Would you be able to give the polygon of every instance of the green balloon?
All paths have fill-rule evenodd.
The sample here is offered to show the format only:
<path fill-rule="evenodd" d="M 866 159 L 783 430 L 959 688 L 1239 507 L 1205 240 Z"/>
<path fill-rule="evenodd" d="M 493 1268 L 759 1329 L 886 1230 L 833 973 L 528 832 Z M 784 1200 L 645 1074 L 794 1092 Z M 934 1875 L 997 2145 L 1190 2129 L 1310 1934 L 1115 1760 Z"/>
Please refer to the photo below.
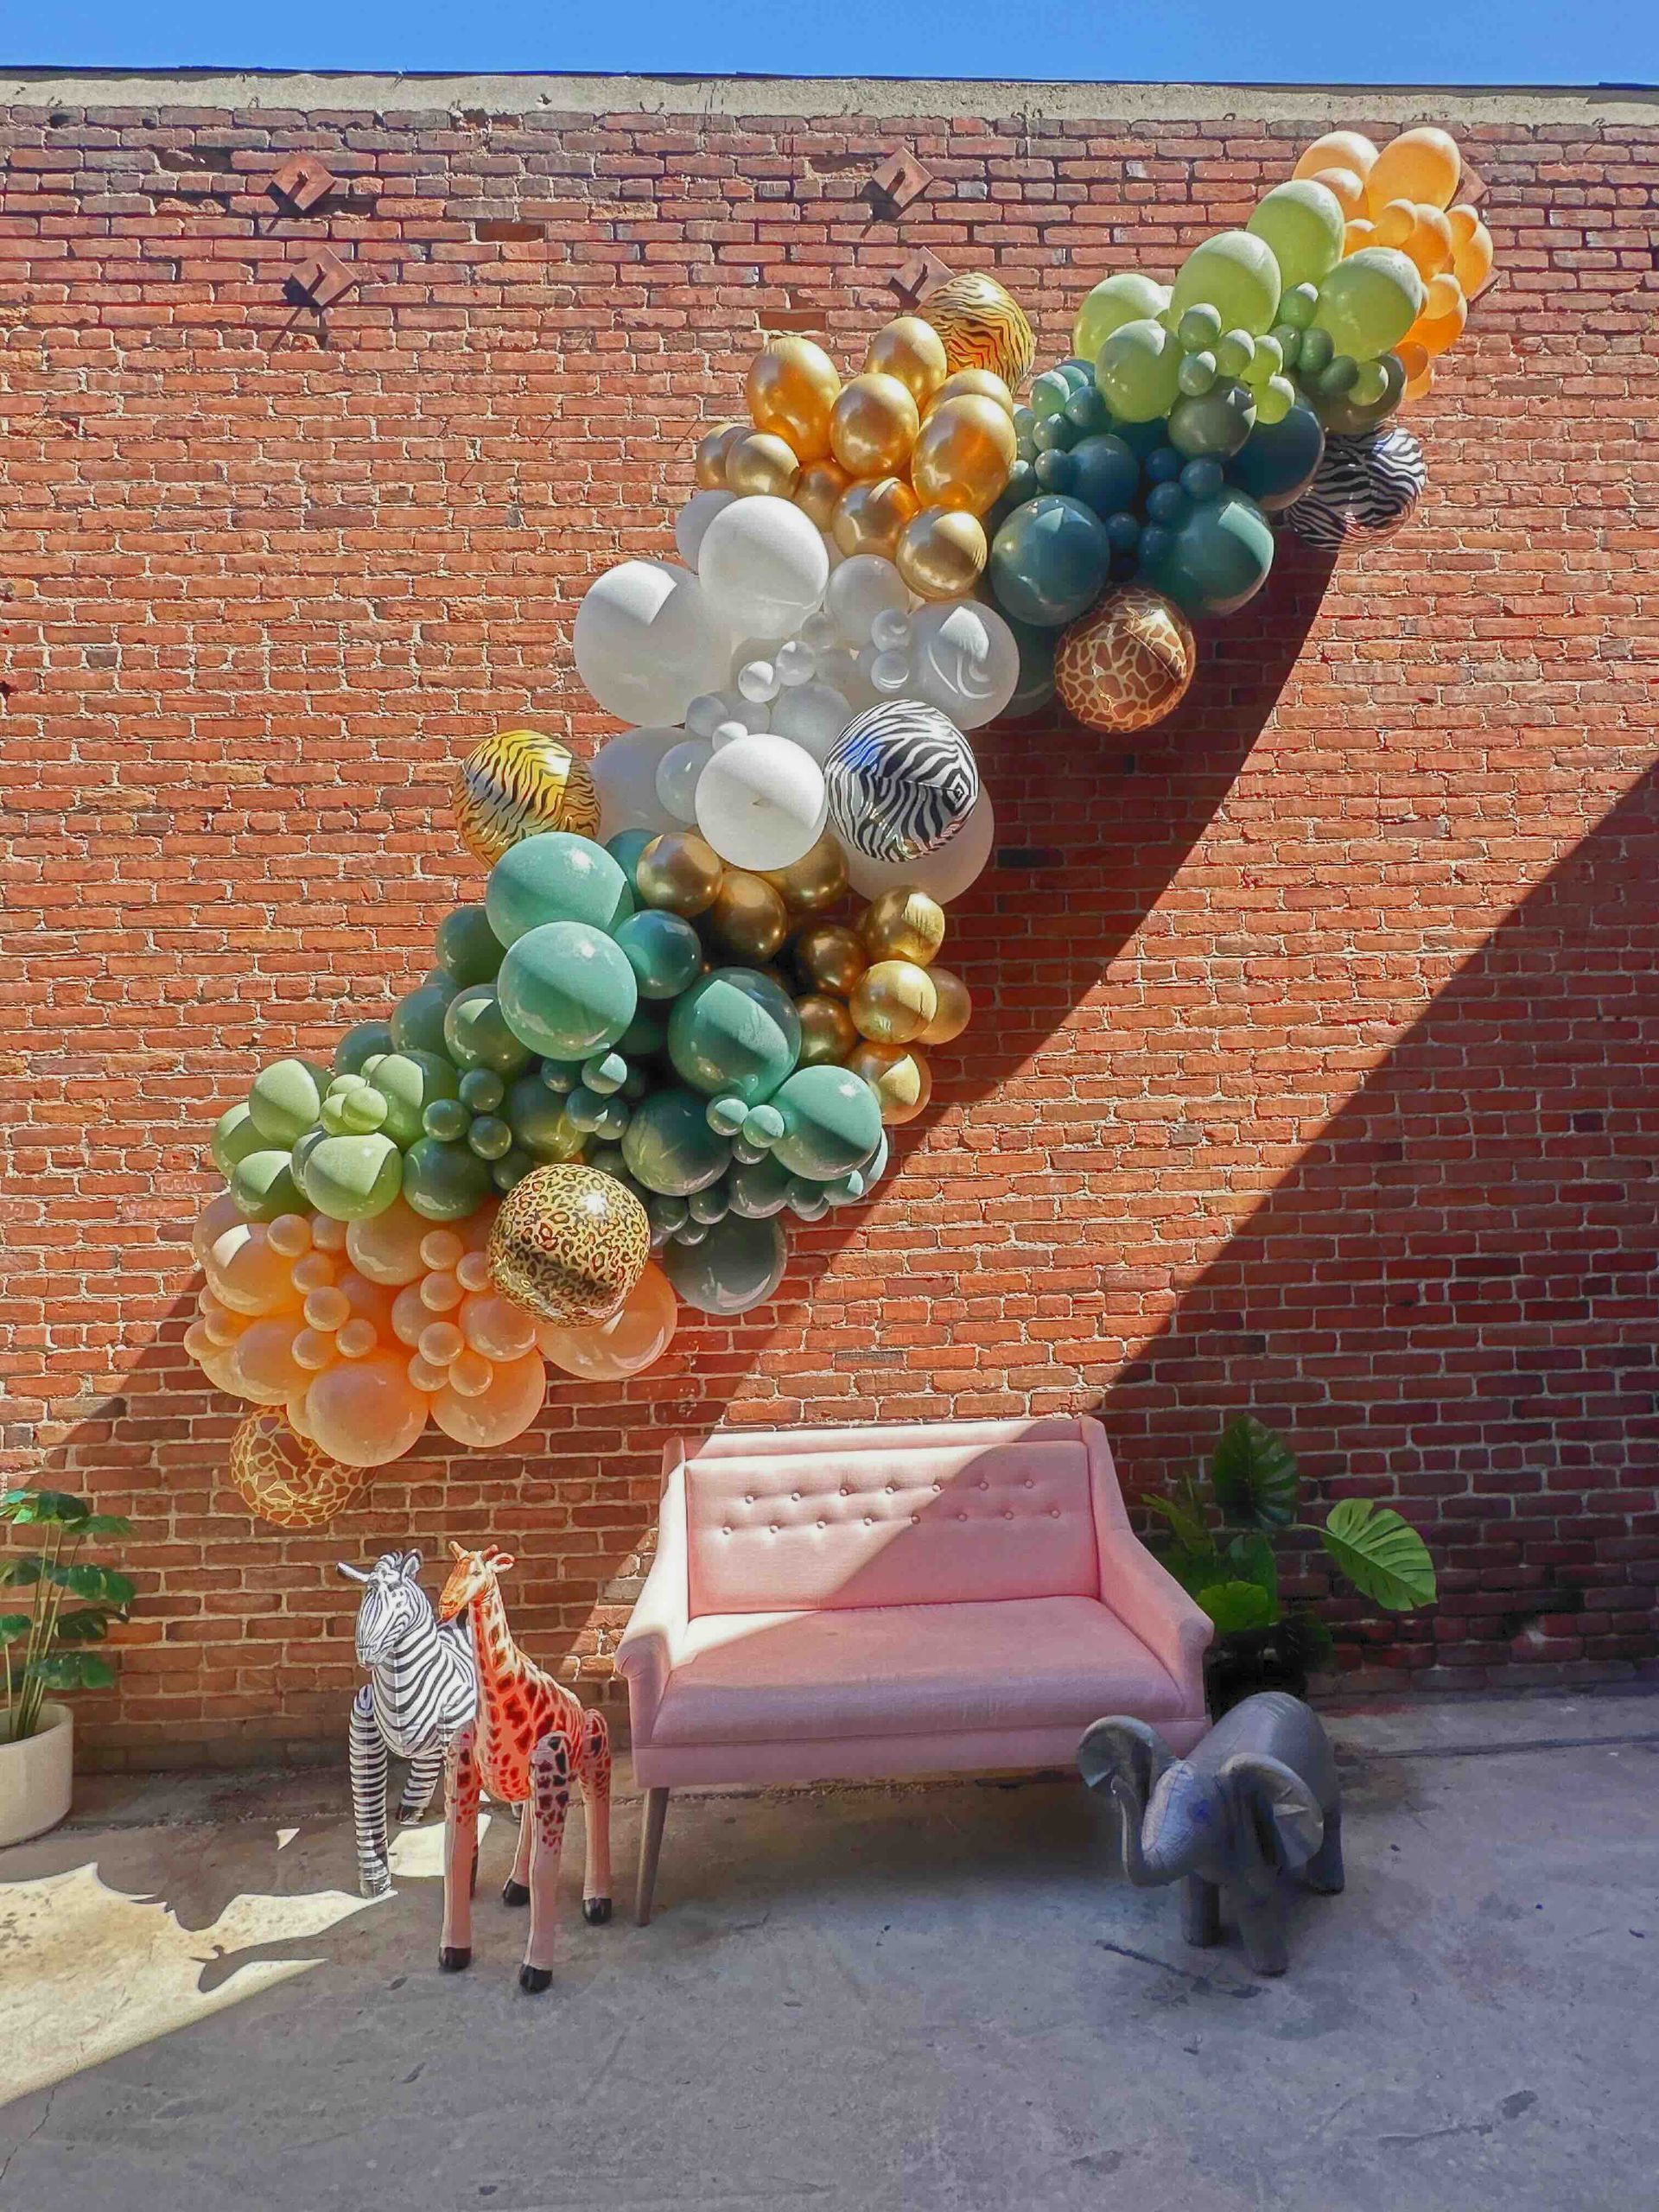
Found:
<path fill-rule="evenodd" d="M 710 1314 L 730 1317 L 741 1314 L 771 1297 L 781 1279 L 787 1257 L 783 1229 L 774 1219 L 747 1217 L 734 1211 L 715 1224 L 693 1245 L 674 1241 L 664 1248 L 661 1263 L 677 1293 L 686 1303 Z"/>
<path fill-rule="evenodd" d="M 318 1211 L 337 1220 L 348 1221 L 371 1217 L 385 1211 L 399 1193 L 404 1178 L 404 1157 L 397 1145 L 384 1133 L 357 1135 L 327 1135 L 306 1151 L 299 1179 L 307 1198 Z"/>
<path fill-rule="evenodd" d="M 391 1031 L 389 1023 L 370 1020 L 356 1025 L 344 1035 L 336 1047 L 331 1064 L 335 1075 L 360 1073 L 365 1059 L 394 1050 Z"/>
<path fill-rule="evenodd" d="M 1274 550 L 1274 534 L 1261 509 L 1248 496 L 1229 487 L 1215 500 L 1194 506 L 1185 521 L 1170 531 L 1167 550 L 1156 560 L 1142 566 L 1141 579 L 1192 615 L 1228 614 L 1243 606 L 1262 587 L 1270 569 Z"/>
<path fill-rule="evenodd" d="M 251 1088 L 247 1103 L 253 1126 L 266 1145 L 288 1149 L 319 1117 L 323 1096 L 330 1079 L 330 1072 L 295 1057 L 279 1061 L 260 1071 Z"/>
<path fill-rule="evenodd" d="M 698 935 L 687 920 L 665 910 L 647 908 L 628 917 L 613 932 L 633 970 L 640 996 L 647 1001 L 676 998 L 696 981 L 702 968 L 702 947 Z"/>
<path fill-rule="evenodd" d="M 580 923 L 608 932 L 632 910 L 632 895 L 624 869 L 603 846 L 578 835 L 556 830 L 528 836 L 509 849 L 492 870 L 486 893 L 486 914 L 494 934 L 507 947 L 535 928 L 562 921 Z"/>
<path fill-rule="evenodd" d="M 656 1009 L 642 1004 L 627 1027 L 615 1041 L 617 1049 L 632 1063 L 663 1056 L 667 1051 L 666 1022 Z"/>
<path fill-rule="evenodd" d="M 1112 548 L 1104 524 L 1090 508 L 1066 495 L 1046 494 L 1018 508 L 1000 528 L 992 544 L 988 569 L 990 584 L 999 607 L 1014 621 L 1055 629 L 1072 620 L 1094 602 L 1108 579 Z"/>
<path fill-rule="evenodd" d="M 1128 423 L 1150 423 L 1165 416 L 1180 395 L 1179 378 L 1184 354 L 1178 340 L 1158 321 L 1148 318 L 1125 322 L 1106 338 L 1097 353 L 1096 374 L 1098 389 L 1116 417 Z"/>
<path fill-rule="evenodd" d="M 1208 304 L 1218 313 L 1223 330 L 1240 328 L 1257 336 L 1269 330 L 1276 316 L 1281 286 L 1280 268 L 1266 240 L 1248 232 L 1231 231 L 1206 238 L 1189 254 L 1175 280 L 1168 311 L 1177 319 L 1191 307 Z"/>
<path fill-rule="evenodd" d="M 1229 459 L 1244 445 L 1255 423 L 1255 403 L 1253 394 L 1243 382 L 1217 383 L 1199 397 L 1182 397 L 1171 410 L 1168 423 L 1169 442 L 1190 457 L 1211 456 Z"/>
<path fill-rule="evenodd" d="M 781 1211 L 787 1203 L 791 1177 L 789 1171 L 770 1154 L 756 1162 L 734 1166 L 728 1183 L 730 1210 L 748 1218 L 767 1218 Z"/>
<path fill-rule="evenodd" d="M 458 988 L 451 982 L 424 984 L 402 999 L 393 1011 L 389 1023 L 392 1046 L 401 1052 L 417 1050 L 440 1052 L 445 1051 L 444 1019 L 449 1004 Z"/>
<path fill-rule="evenodd" d="M 516 1142 L 541 1161 L 561 1162 L 579 1158 L 585 1141 L 584 1135 L 569 1122 L 565 1109 L 566 1100 L 546 1086 L 538 1076 L 525 1074 L 516 1079 L 506 1093 L 503 1110 Z"/>
<path fill-rule="evenodd" d="M 448 1143 L 429 1136 L 421 1138 L 402 1158 L 402 1196 L 411 1209 L 424 1218 L 442 1223 L 463 1219 L 477 1211 L 492 1192 L 491 1168 L 463 1143 Z"/>
<path fill-rule="evenodd" d="M 772 1096 L 798 1060 L 802 1035 L 799 1018 L 787 993 L 753 969 L 730 966 L 715 970 L 683 994 L 672 1008 L 668 1025 L 669 1052 L 675 1071 L 687 1084 L 711 1096 L 736 1096 L 750 1107 Z"/>
<path fill-rule="evenodd" d="M 651 829 L 627 829 L 619 832 L 606 841 L 605 849 L 621 868 L 631 893 L 637 898 L 636 870 L 639 860 L 646 847 L 653 842 L 658 832 Z"/>
<path fill-rule="evenodd" d="M 246 1153 L 233 1166 L 228 1179 L 233 1201 L 245 1217 L 268 1222 L 283 1213 L 303 1211 L 306 1201 L 293 1177 L 290 1152 L 287 1149 L 266 1148 Z"/>
<path fill-rule="evenodd" d="M 498 983 L 502 1012 L 513 1033 L 531 1050 L 555 1059 L 579 1061 L 617 1042 L 635 1017 L 639 994 L 633 970 L 621 948 L 599 929 L 578 921 L 556 921 L 532 929 L 515 940 L 504 960 Z"/>
<path fill-rule="evenodd" d="M 1389 351 L 1404 338 L 1422 309 L 1427 292 L 1422 277 L 1408 257 L 1392 248 L 1364 247 L 1338 264 L 1321 283 L 1313 328 L 1327 333 L 1335 352 L 1364 363 Z"/>
<path fill-rule="evenodd" d="M 503 1077 L 517 1073 L 527 1065 L 531 1052 L 509 1023 L 505 1001 L 493 983 L 469 986 L 451 1001 L 443 1025 L 446 1053 L 459 1069 L 484 1068 Z M 500 980 L 505 990 L 505 963 Z"/>
<path fill-rule="evenodd" d="M 1329 400 L 1321 398 L 1315 403 L 1318 416 L 1326 432 L 1344 435 L 1363 435 L 1377 428 L 1399 404 L 1406 380 L 1404 369 L 1396 354 L 1389 351 L 1366 366 L 1382 373 L 1382 392 L 1372 401 L 1362 403 L 1351 394 Z"/>
<path fill-rule="evenodd" d="M 484 906 L 468 905 L 455 908 L 440 923 L 435 940 L 438 963 L 460 988 L 494 981 L 505 948 L 491 927 Z"/>
<path fill-rule="evenodd" d="M 871 1087 L 851 1071 L 823 1064 L 798 1071 L 785 1083 L 772 1102 L 784 1119 L 784 1134 L 773 1147 L 773 1157 L 791 1174 L 822 1182 L 843 1174 L 868 1159 L 882 1137 L 880 1104 Z"/>
<path fill-rule="evenodd" d="M 457 1071 L 448 1055 L 416 1051 L 384 1055 L 365 1065 L 364 1073 L 372 1090 L 386 1102 L 383 1132 L 403 1147 L 422 1137 L 423 1111 L 435 1100 L 458 1097 Z"/>
<path fill-rule="evenodd" d="M 215 1124 L 210 1148 L 216 1166 L 228 1182 L 239 1162 L 264 1147 L 266 1142 L 254 1123 L 248 1103 L 240 1102 L 225 1110 Z"/>
<path fill-rule="evenodd" d="M 1258 421 L 1246 442 L 1231 461 L 1228 472 L 1230 480 L 1268 513 L 1279 512 L 1299 498 L 1313 479 L 1325 448 L 1325 433 L 1316 413 L 1304 400 L 1298 399 L 1281 423 L 1267 424 Z"/>
<path fill-rule="evenodd" d="M 1094 362 L 1107 338 L 1127 322 L 1160 318 L 1170 302 L 1169 288 L 1137 271 L 1121 271 L 1096 284 L 1082 302 L 1073 326 L 1073 353 L 1087 362 Z"/>
<path fill-rule="evenodd" d="M 1264 197 L 1247 222 L 1247 231 L 1267 244 L 1278 266 L 1283 289 L 1305 282 L 1319 283 L 1342 258 L 1346 220 L 1340 203 L 1326 187 L 1312 179 L 1296 179 L 1274 188 Z"/>
<path fill-rule="evenodd" d="M 622 1155 L 630 1173 L 645 1189 L 669 1197 L 683 1198 L 713 1185 L 725 1173 L 732 1157 L 732 1143 L 709 1127 L 705 1103 L 702 1096 L 676 1087 L 653 1092 L 635 1109 L 621 1142 Z"/>
<path fill-rule="evenodd" d="M 1007 618 L 1019 652 L 1019 669 L 1015 690 L 1002 714 L 1006 719 L 1020 719 L 1034 714 L 1048 704 L 1055 694 L 1054 661 L 1060 637 L 1055 627 L 1038 626 Z"/>

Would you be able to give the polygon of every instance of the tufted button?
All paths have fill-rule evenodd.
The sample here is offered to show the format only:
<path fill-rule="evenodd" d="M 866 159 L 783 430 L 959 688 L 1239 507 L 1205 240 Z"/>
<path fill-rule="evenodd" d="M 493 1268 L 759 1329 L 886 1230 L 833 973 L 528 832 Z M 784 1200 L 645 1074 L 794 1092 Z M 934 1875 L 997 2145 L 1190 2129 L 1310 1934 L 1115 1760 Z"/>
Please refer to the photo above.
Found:
<path fill-rule="evenodd" d="M 817 1529 L 822 1530 L 825 1528 L 826 1523 L 823 1519 L 819 1519 L 816 1524 Z"/>
<path fill-rule="evenodd" d="M 774 1536 L 779 1533 L 779 1528 L 778 1524 L 771 1524 L 769 1528 L 768 1533 Z"/>
<path fill-rule="evenodd" d="M 755 1502 L 753 1494 L 746 1494 L 744 1500 L 745 1505 L 751 1505 Z"/>
<path fill-rule="evenodd" d="M 1033 1478 L 1026 1478 L 1024 1484 L 1025 1490 L 1030 1491 L 1034 1488 L 1034 1482 Z"/>
<path fill-rule="evenodd" d="M 845 1484 L 839 1487 L 838 1494 L 844 1498 L 849 1495 L 849 1488 Z"/>
<path fill-rule="evenodd" d="M 982 1478 L 977 1485 L 982 1491 L 986 1491 L 989 1489 L 988 1480 Z"/>
<path fill-rule="evenodd" d="M 1012 1521 L 1014 1515 L 1011 1510 L 1005 1510 L 1003 1516 L 1006 1521 Z"/>
<path fill-rule="evenodd" d="M 1049 1518 L 1060 1518 L 1060 1510 L 1057 1508 L 1050 1508 Z"/>
<path fill-rule="evenodd" d="M 885 1494 L 888 1496 L 893 1495 L 895 1486 L 890 1483 L 885 1486 Z"/>
<path fill-rule="evenodd" d="M 732 1532 L 729 1526 L 724 1526 L 721 1529 L 722 1535 L 729 1537 Z"/>
<path fill-rule="evenodd" d="M 863 1520 L 863 1524 L 867 1529 L 874 1525 L 871 1516 L 866 1516 Z"/>
<path fill-rule="evenodd" d="M 791 1493 L 791 1502 L 799 1502 L 800 1497 L 800 1494 L 798 1491 L 795 1491 Z"/>
<path fill-rule="evenodd" d="M 937 1481 L 932 1484 L 931 1488 L 932 1493 L 936 1495 L 939 1494 L 942 1485 Z"/>
<path fill-rule="evenodd" d="M 959 1511 L 957 1517 L 962 1522 L 966 1522 L 969 1516 L 965 1511 Z"/>
<path fill-rule="evenodd" d="M 919 1516 L 916 1514 L 912 1514 L 909 1517 L 911 1525 L 914 1526 L 918 1525 L 919 1520 Z"/>

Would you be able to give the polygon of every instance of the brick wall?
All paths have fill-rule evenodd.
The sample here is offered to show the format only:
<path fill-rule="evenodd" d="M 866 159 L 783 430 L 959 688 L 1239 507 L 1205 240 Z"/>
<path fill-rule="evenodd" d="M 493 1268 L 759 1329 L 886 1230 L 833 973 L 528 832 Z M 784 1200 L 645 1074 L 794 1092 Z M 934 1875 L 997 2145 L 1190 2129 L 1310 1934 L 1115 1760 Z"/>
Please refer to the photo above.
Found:
<path fill-rule="evenodd" d="M 661 549 L 699 420 L 732 412 L 763 327 L 810 329 L 853 356 L 897 303 L 889 282 L 918 251 L 997 270 L 1063 352 L 1071 308 L 1103 273 L 1166 265 L 1257 195 L 1327 121 L 1381 134 L 1423 112 L 1397 97 L 1126 91 L 1019 94 L 1019 112 L 811 117 L 812 88 L 639 88 L 637 112 L 588 112 L 559 86 L 15 86 L 3 122 L 4 1032 L 0 1033 L 1 1376 L 8 1465 L 90 1491 L 137 1522 L 142 1587 L 118 1691 L 82 1706 L 95 1753 L 143 1764 L 337 1741 L 350 1674 L 347 1556 L 454 1534 L 509 1541 L 520 1628 L 598 1689 L 625 1618 L 666 1431 L 727 1420 L 767 1423 L 1102 1408 L 1131 1491 L 1192 1462 L 1241 1406 L 1284 1427 L 1326 1494 L 1386 1489 L 1425 1527 L 1442 1568 L 1434 1614 L 1382 1622 L 1332 1606 L 1361 1680 L 1471 1686 L 1583 1681 L 1651 1665 L 1656 1516 L 1652 222 L 1659 117 L 1641 103 L 1493 98 L 1454 111 L 1503 271 L 1420 421 L 1432 488 L 1414 522 L 1334 570 L 1293 550 L 1262 601 L 1205 638 L 1202 674 L 1178 716 L 1129 747 L 1059 720 L 990 731 L 981 748 L 1003 839 L 995 869 L 954 912 L 979 1012 L 877 1205 L 792 1233 L 793 1266 L 775 1306 L 729 1326 L 693 1318 L 661 1369 L 626 1389 L 558 1383 L 529 1449 L 505 1457 L 427 1454 L 380 1477 L 368 1508 L 322 1537 L 254 1525 L 222 1475 L 235 1414 L 181 1344 L 193 1294 L 187 1230 L 212 1177 L 204 1138 L 263 1059 L 322 1052 L 429 964 L 426 940 L 479 879 L 449 827 L 445 771 L 481 734 L 510 720 L 604 729 L 575 684 L 568 639 L 583 582 L 601 564 Z M 320 319 L 283 296 L 296 268 L 327 247 L 356 287 Z M 909 146 L 936 181 L 900 219 L 872 201 L 881 158 Z M 267 194 L 296 151 L 338 181 L 311 215 L 285 217 Z"/>

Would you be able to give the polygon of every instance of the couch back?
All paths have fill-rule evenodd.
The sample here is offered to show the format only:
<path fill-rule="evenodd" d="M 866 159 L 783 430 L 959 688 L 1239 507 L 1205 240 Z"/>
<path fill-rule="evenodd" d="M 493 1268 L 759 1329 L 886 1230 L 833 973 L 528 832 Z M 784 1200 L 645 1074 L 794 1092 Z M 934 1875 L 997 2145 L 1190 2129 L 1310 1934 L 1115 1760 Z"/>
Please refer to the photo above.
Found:
<path fill-rule="evenodd" d="M 1104 1433 L 1094 1421 L 1049 1416 L 1045 1419 L 775 1431 L 726 1431 L 669 1443 L 665 1464 L 684 1466 L 690 1611 L 694 1615 L 1099 1593 L 1092 1487 L 1100 1482 L 1122 1513 Z"/>

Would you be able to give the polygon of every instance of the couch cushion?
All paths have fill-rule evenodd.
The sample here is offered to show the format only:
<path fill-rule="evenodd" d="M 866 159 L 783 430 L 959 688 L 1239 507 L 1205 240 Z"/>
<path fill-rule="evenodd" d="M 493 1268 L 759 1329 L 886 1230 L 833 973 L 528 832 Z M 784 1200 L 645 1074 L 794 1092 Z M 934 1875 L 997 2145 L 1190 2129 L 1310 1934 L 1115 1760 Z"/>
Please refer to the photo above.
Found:
<path fill-rule="evenodd" d="M 702 1616 L 690 1622 L 684 1656 L 671 1672 L 651 1732 L 653 1745 L 711 1744 L 1065 1726 L 1082 1730 L 1105 1713 L 1125 1713 L 1154 1720 L 1184 1713 L 1182 1694 L 1163 1667 L 1116 1617 L 1095 1599 L 1065 1596 L 964 1604 Z"/>
<path fill-rule="evenodd" d="M 925 1425 L 766 1433 L 721 1433 L 702 1440 L 685 1463 L 690 1611 L 695 1614 L 1095 1595 L 1100 1591 L 1088 1444 L 1078 1420 L 1056 1417 L 1020 1422 Z"/>

